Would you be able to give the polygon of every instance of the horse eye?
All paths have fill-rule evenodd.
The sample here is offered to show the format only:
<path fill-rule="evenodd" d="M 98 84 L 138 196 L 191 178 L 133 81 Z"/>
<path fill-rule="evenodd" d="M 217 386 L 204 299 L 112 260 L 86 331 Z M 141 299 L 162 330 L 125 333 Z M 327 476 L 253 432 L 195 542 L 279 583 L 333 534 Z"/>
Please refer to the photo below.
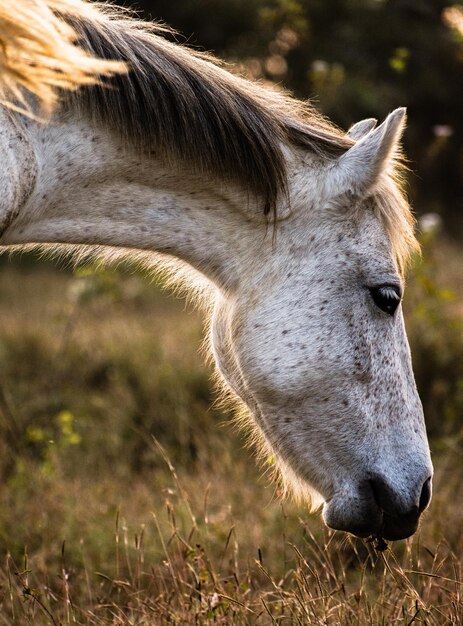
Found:
<path fill-rule="evenodd" d="M 378 308 L 392 316 L 395 312 L 401 301 L 401 291 L 399 287 L 395 285 L 381 285 L 381 286 L 370 288 L 370 292 L 374 302 Z"/>

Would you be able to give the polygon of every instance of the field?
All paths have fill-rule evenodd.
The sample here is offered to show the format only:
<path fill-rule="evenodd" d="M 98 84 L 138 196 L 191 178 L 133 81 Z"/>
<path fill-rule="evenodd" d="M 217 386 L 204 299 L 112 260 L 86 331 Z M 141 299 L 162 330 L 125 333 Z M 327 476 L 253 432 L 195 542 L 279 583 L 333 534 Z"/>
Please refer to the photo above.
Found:
<path fill-rule="evenodd" d="M 50 263 L 3 259 L 0 269 L 0 624 L 117 626 L 171 624 L 266 625 L 463 624 L 462 442 L 463 388 L 463 255 L 451 244 L 429 235 L 424 237 L 424 262 L 417 261 L 410 277 L 405 306 L 417 380 L 424 403 L 436 472 L 432 504 L 415 539 L 399 542 L 380 553 L 370 544 L 325 530 L 319 517 L 288 501 L 284 502 L 245 446 L 245 437 L 232 426 L 230 411 L 215 404 L 210 372 L 201 356 L 202 316 L 133 270 L 97 271 L 93 268 L 59 271 Z"/>

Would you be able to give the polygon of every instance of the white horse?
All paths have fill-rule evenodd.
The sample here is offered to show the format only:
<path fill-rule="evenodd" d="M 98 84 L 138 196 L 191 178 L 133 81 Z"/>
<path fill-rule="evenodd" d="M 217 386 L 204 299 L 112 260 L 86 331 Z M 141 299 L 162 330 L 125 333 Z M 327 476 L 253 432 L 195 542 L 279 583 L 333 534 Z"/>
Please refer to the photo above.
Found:
<path fill-rule="evenodd" d="M 410 209 L 400 190 L 396 154 L 405 119 L 404 109 L 395 109 L 376 130 L 374 119 L 358 123 L 345 135 L 306 105 L 228 73 L 209 57 L 168 42 L 152 27 L 93 7 L 91 15 L 68 12 L 61 15 L 79 35 L 81 45 L 93 55 L 127 62 L 130 73 L 105 80 L 112 86 L 85 87 L 65 97 L 61 107 L 46 125 L 5 109 L 1 110 L 0 234 L 2 246 L 65 245 L 117 257 L 117 251 L 163 266 L 174 258 L 201 273 L 211 287 L 211 347 L 223 381 L 248 408 L 260 448 L 274 456 L 282 475 L 298 496 L 322 506 L 325 523 L 363 537 L 404 538 L 415 532 L 420 515 L 430 502 L 432 469 L 421 404 L 416 390 L 402 316 L 403 270 L 415 242 Z"/>

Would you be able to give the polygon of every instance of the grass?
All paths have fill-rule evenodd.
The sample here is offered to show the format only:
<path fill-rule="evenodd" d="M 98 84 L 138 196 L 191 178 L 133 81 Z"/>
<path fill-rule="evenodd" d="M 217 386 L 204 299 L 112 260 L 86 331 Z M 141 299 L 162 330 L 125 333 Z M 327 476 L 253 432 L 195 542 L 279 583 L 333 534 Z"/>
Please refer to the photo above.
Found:
<path fill-rule="evenodd" d="M 198 353 L 202 335 L 200 317 L 134 274 L 80 272 L 77 276 L 43 265 L 4 263 L 0 268 L 0 624 L 116 626 L 166 624 L 268 625 L 463 624 L 462 444 L 458 390 L 463 381 L 460 366 L 448 369 L 462 357 L 460 275 L 456 260 L 451 271 L 441 269 L 450 248 L 432 244 L 427 262 L 416 269 L 408 291 L 407 316 L 418 379 L 431 416 L 433 454 L 436 471 L 434 500 L 415 539 L 390 545 L 385 552 L 377 552 L 372 545 L 325 529 L 318 515 L 309 516 L 303 508 L 281 500 L 251 458 L 241 437 L 230 425 L 227 412 L 214 406 L 209 372 Z"/>

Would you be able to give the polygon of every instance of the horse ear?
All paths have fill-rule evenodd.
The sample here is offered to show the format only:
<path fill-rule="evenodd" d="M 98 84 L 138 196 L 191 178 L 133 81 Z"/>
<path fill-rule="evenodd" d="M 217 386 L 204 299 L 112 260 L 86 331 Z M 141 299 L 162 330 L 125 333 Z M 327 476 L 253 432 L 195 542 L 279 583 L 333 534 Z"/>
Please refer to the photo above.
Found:
<path fill-rule="evenodd" d="M 345 193 L 350 193 L 359 197 L 365 197 L 377 183 L 382 172 L 387 170 L 392 163 L 405 125 L 406 112 L 405 108 L 398 108 L 390 114 L 380 126 L 363 137 L 332 164 L 328 172 L 326 181 L 327 185 L 327 193 L 331 197 Z"/>
<path fill-rule="evenodd" d="M 376 127 L 377 120 L 373 118 L 369 118 L 358 122 L 351 126 L 347 134 L 352 140 L 358 141 Z"/>

